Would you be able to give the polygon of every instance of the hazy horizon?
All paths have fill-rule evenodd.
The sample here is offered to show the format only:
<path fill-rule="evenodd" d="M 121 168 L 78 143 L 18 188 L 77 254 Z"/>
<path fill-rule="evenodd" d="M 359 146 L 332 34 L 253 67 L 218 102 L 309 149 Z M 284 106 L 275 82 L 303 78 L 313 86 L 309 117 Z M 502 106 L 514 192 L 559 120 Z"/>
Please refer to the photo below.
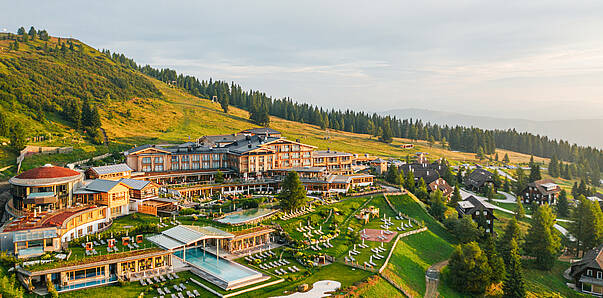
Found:
<path fill-rule="evenodd" d="M 177 4 L 155 1 L 144 2 L 116 1 L 88 3 L 73 1 L 32 1 L 25 3 L 18 2 L 0 11 L 0 28 L 14 32 L 21 26 L 47 30 L 51 35 L 77 38 L 96 48 L 116 51 L 134 59 L 137 63 L 169 68 L 204 79 L 211 78 L 236 82 L 246 89 L 261 90 L 274 97 L 288 97 L 327 108 L 352 109 L 373 112 L 413 108 L 502 118 L 540 120 L 603 119 L 603 40 L 599 37 L 603 24 L 603 1 L 570 2 L 557 1 L 542 3 L 511 1 L 502 3 L 430 1 L 414 2 L 383 1 L 355 4 L 339 1 L 307 1 L 295 4 L 279 1 L 238 1 L 218 2 L 184 1 Z"/>

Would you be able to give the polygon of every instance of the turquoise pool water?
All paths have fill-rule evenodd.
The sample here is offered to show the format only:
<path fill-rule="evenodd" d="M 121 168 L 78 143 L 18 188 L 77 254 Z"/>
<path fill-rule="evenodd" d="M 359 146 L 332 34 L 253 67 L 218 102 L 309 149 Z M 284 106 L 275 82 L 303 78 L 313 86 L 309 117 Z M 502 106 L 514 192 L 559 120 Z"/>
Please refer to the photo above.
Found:
<path fill-rule="evenodd" d="M 262 208 L 253 208 L 255 209 L 244 210 L 246 211 L 232 213 L 228 214 L 222 218 L 218 219 L 217 221 L 222 223 L 234 225 L 241 224 L 260 218 L 269 214 L 273 212 L 274 210 Z"/>
<path fill-rule="evenodd" d="M 206 252 L 204 258 L 203 249 L 201 248 L 192 248 L 186 250 L 186 261 L 208 273 L 228 283 L 261 275 L 260 273 L 240 265 L 224 259 L 218 258 L 213 254 Z M 174 253 L 177 257 L 182 258 L 183 250 L 179 250 Z"/>

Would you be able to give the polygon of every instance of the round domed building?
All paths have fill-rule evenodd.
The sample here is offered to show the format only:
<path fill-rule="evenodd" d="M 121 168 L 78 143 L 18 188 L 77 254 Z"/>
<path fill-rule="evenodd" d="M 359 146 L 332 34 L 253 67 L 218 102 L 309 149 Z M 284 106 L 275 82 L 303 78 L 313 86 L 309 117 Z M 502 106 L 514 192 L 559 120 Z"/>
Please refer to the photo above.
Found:
<path fill-rule="evenodd" d="M 49 164 L 29 170 L 9 179 L 11 186 L 11 190 L 13 197 L 13 207 L 18 210 L 27 211 L 32 211 L 36 209 L 40 211 L 53 210 L 71 207 L 73 200 L 73 190 L 84 180 L 84 174 L 67 168 L 55 166 Z"/>

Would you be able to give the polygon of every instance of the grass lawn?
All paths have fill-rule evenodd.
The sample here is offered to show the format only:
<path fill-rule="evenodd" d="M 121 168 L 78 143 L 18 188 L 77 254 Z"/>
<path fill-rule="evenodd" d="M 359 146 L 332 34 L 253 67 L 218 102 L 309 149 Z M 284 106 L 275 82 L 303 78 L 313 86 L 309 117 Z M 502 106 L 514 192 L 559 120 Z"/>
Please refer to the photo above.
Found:
<path fill-rule="evenodd" d="M 562 275 L 564 270 L 566 270 L 571 264 L 557 260 L 553 268 L 550 272 L 542 271 L 532 268 L 530 264 L 524 262 L 524 278 L 526 281 L 526 288 L 531 296 L 536 297 L 541 297 L 550 296 L 552 294 L 557 294 L 566 297 L 590 297 L 590 296 L 581 294 L 573 290 L 566 286 L 566 281 Z"/>
<path fill-rule="evenodd" d="M 374 281 L 366 285 L 361 286 L 356 290 L 349 294 L 349 296 L 354 297 L 360 297 L 364 298 L 373 297 L 398 297 L 403 294 L 387 281 L 380 277 L 376 277 Z"/>
<path fill-rule="evenodd" d="M 136 282 L 130 282 L 123 286 L 116 284 L 108 286 L 97 287 L 88 289 L 73 291 L 60 293 L 60 297 L 86 298 L 91 297 L 138 297 L 140 293 L 144 293 L 144 296 L 151 297 L 160 296 L 156 289 L 156 284 L 148 286 L 143 286 Z M 211 294 L 188 279 L 192 277 L 199 281 L 201 279 L 188 271 L 177 273 L 180 278 L 176 280 L 169 280 L 166 282 L 161 284 L 161 287 L 167 286 L 173 294 L 175 291 L 172 286 L 176 284 L 184 283 L 188 290 L 196 289 L 202 296 L 209 297 L 214 294 Z"/>
<path fill-rule="evenodd" d="M 423 221 L 430 231 L 437 235 L 439 237 L 449 242 L 449 243 L 456 244 L 457 242 L 456 238 L 448 232 L 444 226 L 430 215 L 427 212 L 421 205 L 422 203 L 417 202 L 411 197 L 407 195 L 401 196 L 388 196 L 391 203 L 399 210 L 403 213 L 419 221 Z"/>
<path fill-rule="evenodd" d="M 453 246 L 446 241 L 430 231 L 426 231 L 421 233 L 402 238 L 399 242 L 386 269 L 385 274 L 410 292 L 417 296 L 421 296 L 425 294 L 425 271 L 432 265 L 441 261 L 448 259 L 453 250 Z M 440 293 L 445 297 L 457 297 L 456 293 L 441 283 L 439 289 Z"/>
<path fill-rule="evenodd" d="M 346 288 L 353 285 L 361 282 L 374 274 L 363 270 L 355 269 L 355 270 L 341 263 L 334 263 L 318 269 L 310 276 L 303 276 L 296 280 L 285 282 L 271 286 L 248 293 L 243 294 L 235 297 L 270 297 L 282 295 L 296 291 L 298 286 L 305 283 L 311 286 L 315 282 L 323 280 L 334 280 L 342 283 L 342 288 Z"/>
<path fill-rule="evenodd" d="M 514 214 L 503 212 L 498 210 L 494 210 L 494 215 L 498 220 L 494 220 L 494 229 L 497 234 L 501 236 L 504 232 L 504 229 L 509 221 L 514 217 Z M 518 224 L 523 235 L 526 235 L 527 231 L 530 227 L 531 219 L 525 217 L 519 221 L 518 220 Z"/>

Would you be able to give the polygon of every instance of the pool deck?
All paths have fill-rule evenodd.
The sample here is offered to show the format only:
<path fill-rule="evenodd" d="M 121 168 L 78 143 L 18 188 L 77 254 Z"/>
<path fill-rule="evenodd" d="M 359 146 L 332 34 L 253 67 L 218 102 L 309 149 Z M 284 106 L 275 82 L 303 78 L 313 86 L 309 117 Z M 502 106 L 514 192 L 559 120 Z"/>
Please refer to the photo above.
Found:
<path fill-rule="evenodd" d="M 230 225 L 235 226 L 254 223 L 260 222 L 278 212 L 278 210 L 274 210 L 262 208 L 255 208 L 257 213 L 261 213 L 258 215 L 240 215 L 242 214 L 251 211 L 252 209 L 245 210 L 241 210 L 228 213 L 221 217 L 214 219 L 214 221 Z M 233 222 L 229 222 L 228 218 L 233 216 L 244 217 L 248 217 L 248 219 Z M 269 212 L 263 213 L 264 210 Z"/>

